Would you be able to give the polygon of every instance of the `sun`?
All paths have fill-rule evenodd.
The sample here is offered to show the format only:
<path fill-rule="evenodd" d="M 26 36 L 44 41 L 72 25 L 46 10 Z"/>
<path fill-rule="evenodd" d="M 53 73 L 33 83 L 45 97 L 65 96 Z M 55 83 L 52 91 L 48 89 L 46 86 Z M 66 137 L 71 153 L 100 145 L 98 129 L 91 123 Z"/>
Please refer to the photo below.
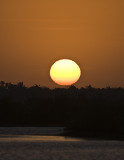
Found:
<path fill-rule="evenodd" d="M 71 85 L 78 81 L 80 77 L 81 73 L 80 67 L 73 61 L 69 59 L 62 59 L 57 61 L 51 66 L 50 71 L 50 76 L 52 80 L 56 83 L 60 85 Z"/>

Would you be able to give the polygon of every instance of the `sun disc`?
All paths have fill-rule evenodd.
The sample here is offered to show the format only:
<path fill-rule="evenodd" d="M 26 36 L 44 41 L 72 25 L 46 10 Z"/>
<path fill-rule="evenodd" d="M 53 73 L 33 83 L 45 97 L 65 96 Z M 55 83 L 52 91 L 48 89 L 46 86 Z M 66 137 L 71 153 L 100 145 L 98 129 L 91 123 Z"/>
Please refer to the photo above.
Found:
<path fill-rule="evenodd" d="M 79 77 L 80 79 L 81 72 L 80 68 L 74 61 L 67 59 L 62 59 L 57 61 L 51 66 L 50 71 L 50 76 L 52 80 L 56 83 L 60 85 L 71 85 L 78 81 Z"/>

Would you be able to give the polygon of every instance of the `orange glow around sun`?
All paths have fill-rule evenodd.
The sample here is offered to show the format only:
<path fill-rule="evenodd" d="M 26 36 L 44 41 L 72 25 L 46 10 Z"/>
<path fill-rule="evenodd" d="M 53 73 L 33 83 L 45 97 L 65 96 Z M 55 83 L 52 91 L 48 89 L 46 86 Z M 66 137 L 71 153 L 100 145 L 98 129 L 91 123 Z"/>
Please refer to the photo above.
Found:
<path fill-rule="evenodd" d="M 74 61 L 67 59 L 62 59 L 57 61 L 51 66 L 50 72 L 50 76 L 52 80 L 56 83 L 60 85 L 71 85 L 78 81 L 79 77 L 80 79 L 81 71 L 79 67 Z"/>

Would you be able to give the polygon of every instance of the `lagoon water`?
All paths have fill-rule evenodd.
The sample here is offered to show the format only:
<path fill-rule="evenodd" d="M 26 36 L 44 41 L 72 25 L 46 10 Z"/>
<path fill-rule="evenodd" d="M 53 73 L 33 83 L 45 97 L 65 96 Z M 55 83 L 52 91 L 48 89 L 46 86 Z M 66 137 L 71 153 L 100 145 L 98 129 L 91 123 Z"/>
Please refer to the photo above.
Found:
<path fill-rule="evenodd" d="M 61 132 L 62 132 L 63 128 L 59 127 L 4 127 L 0 127 L 0 160 L 123 160 L 124 158 L 124 141 L 119 141 L 91 140 L 71 138 L 62 136 L 55 136 Z"/>

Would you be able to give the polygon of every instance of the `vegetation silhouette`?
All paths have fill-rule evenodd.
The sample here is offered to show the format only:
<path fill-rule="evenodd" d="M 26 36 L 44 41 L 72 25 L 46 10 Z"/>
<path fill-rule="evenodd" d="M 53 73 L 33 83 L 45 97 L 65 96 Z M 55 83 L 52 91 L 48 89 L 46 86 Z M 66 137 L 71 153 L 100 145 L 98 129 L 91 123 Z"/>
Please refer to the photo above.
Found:
<path fill-rule="evenodd" d="M 120 88 L 112 88 L 108 87 L 104 88 L 94 88 L 90 85 L 85 88 L 81 88 L 79 89 L 74 86 L 71 86 L 67 88 L 60 88 L 50 89 L 46 87 L 41 87 L 37 85 L 30 87 L 25 87 L 22 81 L 16 84 L 2 82 L 1 80 L 0 85 L 0 126 L 65 126 L 65 135 L 80 136 L 87 136 L 91 137 L 108 136 L 114 137 L 118 136 L 124 139 L 124 89 L 119 87 Z"/>

